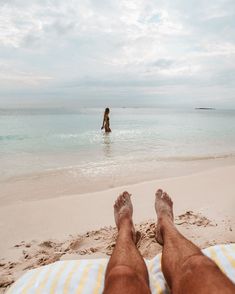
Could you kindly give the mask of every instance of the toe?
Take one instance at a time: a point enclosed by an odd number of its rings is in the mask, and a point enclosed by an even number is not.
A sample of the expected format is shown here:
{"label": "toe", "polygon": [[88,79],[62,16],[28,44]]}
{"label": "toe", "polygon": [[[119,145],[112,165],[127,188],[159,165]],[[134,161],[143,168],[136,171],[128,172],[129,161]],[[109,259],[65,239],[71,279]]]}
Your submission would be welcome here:
{"label": "toe", "polygon": [[126,200],[123,196],[121,199],[121,205],[123,206],[125,204]]}
{"label": "toe", "polygon": [[162,193],[164,194],[164,198],[167,198],[165,199],[170,200],[171,199],[167,192]]}
{"label": "toe", "polygon": [[173,202],[170,196],[168,194],[168,200],[171,206],[173,205]]}
{"label": "toe", "polygon": [[117,200],[117,204],[119,208],[121,206],[122,196],[123,195],[120,195]]}
{"label": "toe", "polygon": [[163,193],[163,197],[167,202],[168,204],[172,206],[173,204],[171,197],[165,192]]}
{"label": "toe", "polygon": [[161,197],[163,199],[168,202],[168,200],[169,198],[167,193],[165,192],[164,192]]}
{"label": "toe", "polygon": [[116,201],[117,202],[117,206],[119,209],[122,204],[122,195],[119,195],[119,196]]}
{"label": "toe", "polygon": [[129,200],[131,195],[132,194],[129,194],[126,190],[123,194],[123,198],[126,200]]}
{"label": "toe", "polygon": [[163,190],[162,189],[158,189],[155,195],[159,198],[162,196]]}
{"label": "toe", "polygon": [[126,191],[124,191],[123,194],[122,194],[125,199],[129,197],[131,195]]}
{"label": "toe", "polygon": [[165,198],[169,200],[170,198],[168,194],[167,193],[166,191],[165,194]]}

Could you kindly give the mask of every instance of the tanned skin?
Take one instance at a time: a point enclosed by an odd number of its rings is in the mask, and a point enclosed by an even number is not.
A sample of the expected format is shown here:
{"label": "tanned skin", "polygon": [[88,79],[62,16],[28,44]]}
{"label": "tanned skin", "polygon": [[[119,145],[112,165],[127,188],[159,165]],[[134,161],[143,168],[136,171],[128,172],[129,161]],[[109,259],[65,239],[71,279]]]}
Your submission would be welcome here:
{"label": "tanned skin", "polygon": [[[173,202],[167,193],[159,189],[155,195],[155,208],[157,215],[156,240],[163,246],[162,257],[162,270],[166,280],[173,294],[230,294],[235,293],[235,285],[225,276],[214,262],[204,255],[199,248],[179,233],[174,224],[173,215]],[[131,200],[131,196],[128,192],[124,192],[117,199],[114,205],[114,216],[118,231],[118,235],[116,245],[107,267],[105,278],[105,283],[104,294],[117,294],[121,293],[134,294],[150,293],[148,272],[145,263],[136,246],[136,235],[132,219],[133,209]]]}

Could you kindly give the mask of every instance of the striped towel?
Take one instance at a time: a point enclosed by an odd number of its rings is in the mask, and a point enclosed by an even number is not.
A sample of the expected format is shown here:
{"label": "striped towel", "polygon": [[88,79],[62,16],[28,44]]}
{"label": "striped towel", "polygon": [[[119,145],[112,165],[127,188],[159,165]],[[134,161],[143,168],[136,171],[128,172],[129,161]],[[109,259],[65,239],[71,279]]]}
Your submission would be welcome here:
{"label": "striped towel", "polygon": [[[68,293],[72,294],[76,294],[80,293],[84,294],[89,293],[97,294],[103,292],[105,270],[109,259],[99,259],[91,260],[87,260],[61,261],[29,271],[18,280],[12,286],[7,292],[7,294],[45,294],[49,293],[64,294]],[[216,245],[203,250],[203,253],[216,262],[216,263],[227,276],[235,283],[235,244],[230,244],[228,245]],[[161,270],[161,253],[151,260],[145,260],[149,272],[151,292],[154,293],[169,293],[169,291]]]}

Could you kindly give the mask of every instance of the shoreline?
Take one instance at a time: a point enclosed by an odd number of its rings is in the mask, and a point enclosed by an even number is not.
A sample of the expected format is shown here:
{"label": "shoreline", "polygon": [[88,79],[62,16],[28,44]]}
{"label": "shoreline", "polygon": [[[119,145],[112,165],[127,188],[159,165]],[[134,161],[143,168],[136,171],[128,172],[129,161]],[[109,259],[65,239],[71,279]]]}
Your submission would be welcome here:
{"label": "shoreline", "polygon": [[227,167],[235,165],[235,157],[229,158],[219,158],[203,160],[179,162],[169,162],[164,166],[158,167],[150,172],[146,171],[141,172],[141,169],[137,171],[129,169],[122,174],[119,177],[111,172],[110,175],[102,175],[95,177],[89,177],[89,174],[85,177],[79,175],[72,169],[53,170],[40,173],[34,173],[26,175],[12,177],[6,180],[0,181],[0,202],[2,206],[29,201],[35,201],[45,199],[58,198],[73,195],[80,195],[104,191],[120,187],[139,184],[156,180],[173,179],[177,177],[182,177],[199,173],[223,167]]}
{"label": "shoreline", "polygon": [[162,250],[154,238],[154,231],[156,216],[154,208],[154,194],[157,188],[162,188],[167,191],[174,201],[175,222],[178,229],[188,238],[202,248],[221,243],[235,243],[235,215],[234,211],[235,201],[234,181],[235,175],[235,165],[216,168],[188,175],[142,182],[131,185],[125,185],[105,190],[82,194],[76,194],[51,198],[16,201],[18,195],[14,195],[11,200],[15,200],[14,204],[4,202],[4,199],[0,198],[0,231],[1,239],[5,241],[0,243],[0,275],[5,275],[15,280],[27,269],[33,268],[59,260],[66,259],[94,258],[109,257],[114,247],[116,234],[113,213],[113,204],[118,194],[126,190],[132,194],[132,200],[134,208],[134,222],[142,237],[138,246],[141,253],[145,258],[151,258]]}

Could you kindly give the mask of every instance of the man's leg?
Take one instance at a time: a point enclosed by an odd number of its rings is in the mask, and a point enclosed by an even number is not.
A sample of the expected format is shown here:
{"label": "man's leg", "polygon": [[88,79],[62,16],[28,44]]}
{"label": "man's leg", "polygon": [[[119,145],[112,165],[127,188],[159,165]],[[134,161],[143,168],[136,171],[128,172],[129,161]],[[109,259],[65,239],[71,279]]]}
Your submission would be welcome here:
{"label": "man's leg", "polygon": [[116,245],[107,267],[105,278],[105,286],[104,293],[130,293],[136,294],[141,293],[150,293],[147,268],[143,259],[135,245],[135,240],[136,236],[132,220],[133,209],[129,192],[125,192],[117,198],[114,207],[114,212],[115,220],[118,230],[118,235]]}
{"label": "man's leg", "polygon": [[162,269],[167,282],[173,293],[191,293],[189,294],[198,293],[202,294],[211,293],[235,293],[235,285],[225,276],[214,262],[204,255],[202,253],[199,248],[180,234],[174,225],[173,220],[173,204],[171,199],[168,194],[159,189],[156,194],[155,207],[158,216],[157,225],[157,241],[163,245],[162,262]]}

